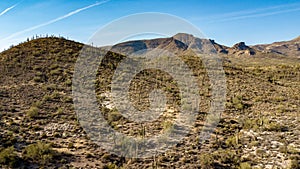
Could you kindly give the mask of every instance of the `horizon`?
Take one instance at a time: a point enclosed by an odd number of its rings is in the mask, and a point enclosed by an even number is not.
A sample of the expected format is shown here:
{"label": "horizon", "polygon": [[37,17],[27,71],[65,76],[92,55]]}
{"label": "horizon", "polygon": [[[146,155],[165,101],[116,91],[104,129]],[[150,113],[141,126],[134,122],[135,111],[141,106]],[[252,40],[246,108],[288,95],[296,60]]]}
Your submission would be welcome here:
{"label": "horizon", "polygon": [[[22,41],[17,44],[12,44],[12,46],[16,46],[20,44],[25,43],[29,40],[29,41],[38,39],[43,38],[64,38],[64,39],[76,42],[81,43],[84,45],[92,45],[94,44],[90,44],[74,40],[74,39],[60,35],[56,36],[57,35],[51,35],[45,34],[47,35],[37,35],[30,37],[29,36],[26,40]],[[173,36],[154,36],[148,35],[142,36],[144,35],[138,36],[133,36],[129,38],[126,38],[115,44],[112,45],[114,45],[125,42],[149,40],[164,38],[170,38],[176,35],[175,33]],[[279,42],[290,41],[300,38],[300,36],[298,36],[291,39],[279,41],[269,42],[271,43],[264,43],[252,44],[250,45],[246,43],[248,42],[240,41],[235,43],[230,46],[225,45],[220,43],[214,39],[208,38],[210,37],[205,38],[201,38],[199,39],[203,39],[212,40],[221,45],[223,45],[227,47],[232,47],[237,44],[241,42],[243,42],[248,46],[263,45],[275,43]],[[178,34],[180,33],[192,35],[197,38],[199,38],[200,37],[195,36],[195,35],[183,32],[179,32]],[[108,44],[109,45],[99,46],[95,46],[98,47],[113,46]],[[7,50],[6,48],[5,50]],[[0,51],[1,53],[1,49]]]}
{"label": "horizon", "polygon": [[[50,2],[46,1],[35,2],[31,0],[0,1],[0,17],[2,29],[0,47],[0,51],[7,49],[11,46],[19,44],[36,35],[47,35],[62,36],[69,39],[86,44],[91,36],[100,28],[122,17],[138,13],[149,12],[165,13],[180,17],[194,25],[203,32],[206,38],[215,40],[217,43],[228,46],[232,46],[239,42],[244,42],[248,45],[265,44],[281,41],[286,41],[299,37],[298,27],[300,26],[300,22],[297,17],[300,16],[300,2],[295,0],[283,1],[278,0],[272,1],[243,1],[238,3],[228,3],[220,0],[206,1],[191,1],[187,3],[179,1],[173,1],[161,2],[157,0],[149,2],[144,0],[138,1],[135,0],[131,1],[107,0],[103,1],[84,1],[72,2],[54,0]],[[142,35],[138,37],[133,37],[128,40],[136,40],[145,39]],[[147,35],[147,39],[151,39],[154,37]]]}

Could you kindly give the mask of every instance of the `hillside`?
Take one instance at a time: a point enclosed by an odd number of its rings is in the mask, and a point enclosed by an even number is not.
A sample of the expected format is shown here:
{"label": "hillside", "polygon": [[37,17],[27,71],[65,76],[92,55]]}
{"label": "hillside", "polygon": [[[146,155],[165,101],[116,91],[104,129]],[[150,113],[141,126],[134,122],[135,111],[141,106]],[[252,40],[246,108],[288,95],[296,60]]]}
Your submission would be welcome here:
{"label": "hillside", "polygon": [[279,42],[275,42],[271,44],[256,45],[252,47],[255,49],[265,53],[276,53],[281,55],[288,56],[300,57],[300,36],[292,40],[288,41]]}
{"label": "hillside", "polygon": [[150,49],[154,49],[154,48],[171,51],[176,53],[181,52],[182,52],[187,49],[188,46],[184,43],[172,37],[170,38],[162,38],[150,40],[139,40],[126,42],[117,44],[113,46],[112,46],[111,50],[114,52],[120,53],[123,54],[130,54],[138,51]]}
{"label": "hillside", "polygon": [[[74,111],[72,95],[72,79],[74,71],[74,65],[84,44],[79,43],[61,38],[41,38],[25,42],[0,53],[0,119],[0,165],[3,169],[8,166],[16,168],[168,168],[246,168],[250,166],[255,168],[300,168],[300,121],[299,117],[300,107],[300,60],[295,57],[299,54],[276,48],[270,53],[265,53],[265,48],[273,49],[275,43],[270,45],[247,46],[243,42],[228,48],[211,40],[204,40],[185,34],[178,34],[173,37],[160,39],[125,42],[112,47],[112,52],[108,52],[99,66],[97,77],[95,83],[99,108],[109,123],[114,129],[131,136],[147,138],[161,132],[169,130],[172,126],[173,117],[178,113],[178,88],[170,75],[154,70],[146,70],[137,74],[131,83],[141,92],[138,94],[130,91],[134,105],[143,111],[149,107],[147,96],[154,87],[159,88],[166,92],[169,100],[167,110],[158,120],[141,124],[133,122],[121,116],[112,103],[110,95],[110,84],[114,71],[125,56],[120,54],[127,54],[144,49],[155,48],[174,51],[192,70],[200,89],[199,93],[201,97],[200,110],[197,114],[196,121],[190,133],[178,144],[165,153],[149,158],[130,159],[110,154],[98,145],[92,142],[89,135],[82,129]],[[204,51],[217,51],[224,58],[223,63],[226,76],[227,95],[226,108],[216,129],[209,142],[199,145],[198,136],[203,126],[203,121],[207,115],[211,96],[208,76],[201,61],[195,56],[188,55],[184,52],[194,45],[201,45]],[[286,45],[293,50],[297,45],[298,39],[287,42],[281,42],[276,45]],[[156,78],[163,79],[157,83]],[[96,48],[90,47],[94,50],[102,50]],[[211,41],[215,49],[211,48]],[[210,45],[207,49],[205,44]],[[251,58],[246,51],[250,52]]]}
{"label": "hillside", "polygon": [[183,33],[179,33],[169,38],[162,38],[147,40],[137,40],[125,42],[112,46],[112,51],[119,53],[125,54],[129,54],[141,50],[145,50],[154,48],[163,49],[169,51],[173,51],[177,54],[183,54],[188,53],[187,51],[191,49],[196,49],[203,53],[217,53],[222,55],[237,56],[259,56],[263,55],[276,56],[300,57],[300,37],[296,38],[289,41],[279,42],[275,42],[271,44],[265,44],[249,46],[244,43],[246,42],[239,42],[231,47],[226,46],[218,43],[211,39],[202,39],[194,36],[190,34]]}

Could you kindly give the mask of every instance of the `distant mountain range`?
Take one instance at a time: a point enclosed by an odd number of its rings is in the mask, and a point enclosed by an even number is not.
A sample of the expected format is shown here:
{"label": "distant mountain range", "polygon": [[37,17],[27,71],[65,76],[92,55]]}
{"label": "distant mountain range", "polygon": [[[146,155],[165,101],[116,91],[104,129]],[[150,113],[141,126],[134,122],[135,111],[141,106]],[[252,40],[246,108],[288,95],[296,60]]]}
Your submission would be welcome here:
{"label": "distant mountain range", "polygon": [[218,53],[223,55],[246,56],[262,55],[263,54],[281,56],[300,57],[300,35],[299,37],[289,41],[277,42],[270,44],[264,44],[249,46],[244,43],[246,42],[240,42],[230,47],[220,44],[210,39],[204,39],[198,38],[190,34],[183,33],[179,33],[169,38],[160,38],[148,40],[136,40],[120,43],[112,46],[111,50],[118,53],[127,54],[133,53],[138,51],[156,48],[170,51],[176,53],[184,53],[192,49],[196,49],[204,53]]}

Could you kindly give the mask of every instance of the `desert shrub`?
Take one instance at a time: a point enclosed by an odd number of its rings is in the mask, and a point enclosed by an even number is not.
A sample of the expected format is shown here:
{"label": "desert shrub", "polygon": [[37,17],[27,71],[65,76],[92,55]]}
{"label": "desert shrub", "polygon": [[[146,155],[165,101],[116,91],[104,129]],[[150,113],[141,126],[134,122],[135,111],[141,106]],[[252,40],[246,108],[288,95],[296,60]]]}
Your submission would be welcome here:
{"label": "desert shrub", "polygon": [[42,76],[43,74],[43,73],[38,71],[34,74],[37,76]]}
{"label": "desert shrub", "polygon": [[112,163],[110,163],[106,165],[102,168],[105,169],[118,169],[119,168],[116,164]]}
{"label": "desert shrub", "polygon": [[35,83],[36,81],[38,83],[44,81],[41,79],[43,78],[39,76],[35,76],[33,79]]}
{"label": "desert shrub", "polygon": [[56,64],[52,64],[49,68],[50,70],[54,70],[58,68],[60,66]]}
{"label": "desert shrub", "polygon": [[50,96],[52,100],[55,99],[60,99],[60,93],[58,91],[54,91],[51,95],[52,96]]}
{"label": "desert shrub", "polygon": [[214,163],[214,159],[213,155],[205,153],[206,154],[202,154],[200,157],[200,162],[201,168],[206,169],[212,168]]}
{"label": "desert shrub", "polygon": [[251,141],[249,145],[250,147],[255,146],[257,146],[261,143],[258,141]]}
{"label": "desert shrub", "polygon": [[52,91],[58,88],[59,87],[55,84],[51,84],[43,86],[44,91],[45,90]]}
{"label": "desert shrub", "polygon": [[238,156],[236,156],[236,152],[231,150],[219,150],[221,151],[217,151],[214,153],[214,157],[221,163],[228,164],[238,164],[239,160],[240,160]]}
{"label": "desert shrub", "polygon": [[64,96],[61,100],[65,103],[72,103],[73,102],[73,98],[68,96]]}
{"label": "desert shrub", "polygon": [[286,101],[286,98],[282,96],[277,96],[273,98],[275,100],[273,101],[280,102]]}
{"label": "desert shrub", "polygon": [[256,131],[258,128],[259,130],[259,128],[262,123],[262,121],[261,121],[262,119],[247,119],[242,122],[243,124],[243,128],[246,129],[251,129]]}
{"label": "desert shrub", "polygon": [[46,79],[46,77],[42,72],[38,71],[35,73],[35,77],[33,78],[34,82],[40,83],[38,82],[44,82]]}
{"label": "desert shrub", "polygon": [[277,107],[277,112],[280,113],[284,113],[289,111],[289,110],[285,105],[281,104],[280,103]]}
{"label": "desert shrub", "polygon": [[40,71],[44,68],[38,65],[35,65],[33,68],[33,70],[38,71]]}
{"label": "desert shrub", "polygon": [[275,122],[269,122],[267,125],[266,123],[265,130],[270,131],[281,131],[286,127],[281,126],[279,123]]}
{"label": "desert shrub", "polygon": [[236,103],[238,104],[234,104],[235,109],[240,110],[244,109],[244,105],[241,103]]}
{"label": "desert shrub", "polygon": [[288,152],[291,154],[296,154],[300,153],[300,151],[293,146],[289,145],[288,147],[287,145]]}
{"label": "desert shrub", "polygon": [[42,101],[37,101],[33,103],[32,106],[34,107],[41,108],[41,107],[43,103]]}
{"label": "desert shrub", "polygon": [[50,75],[59,75],[63,72],[62,71],[59,67],[58,69],[55,69],[50,71]]}
{"label": "desert shrub", "polygon": [[108,113],[108,121],[110,122],[119,121],[122,117],[122,116],[117,110],[113,109]]}
{"label": "desert shrub", "polygon": [[240,110],[244,109],[245,107],[244,102],[243,104],[242,97],[241,96],[237,96],[237,97],[232,98],[232,104],[235,109]]}
{"label": "desert shrub", "polygon": [[239,136],[236,135],[228,137],[226,141],[225,142],[227,146],[233,146],[233,147],[237,145],[238,145],[238,137]]}
{"label": "desert shrub", "polygon": [[70,142],[68,144],[68,148],[74,148],[74,144]]}
{"label": "desert shrub", "polygon": [[51,96],[46,94],[46,95],[43,96],[43,101],[50,101],[51,100]]}
{"label": "desert shrub", "polygon": [[61,114],[65,111],[60,107],[58,107],[56,113],[57,114]]}
{"label": "desert shrub", "polygon": [[268,118],[264,117],[259,117],[261,118],[253,119],[246,119],[242,121],[243,127],[245,129],[251,129],[255,131],[259,129],[266,131],[285,131],[289,129],[287,127],[282,125],[277,122],[273,121],[270,121]]}
{"label": "desert shrub", "polygon": [[167,132],[171,131],[174,127],[173,123],[170,121],[165,121],[162,123],[163,129],[163,130]]}
{"label": "desert shrub", "polygon": [[1,151],[0,154],[0,163],[1,165],[5,165],[11,167],[12,167],[16,166],[18,159],[17,159],[18,157],[14,151],[14,147],[12,146],[7,148],[6,148]]}
{"label": "desert shrub", "polygon": [[249,163],[245,162],[244,163],[240,163],[239,169],[251,169],[251,165]]}
{"label": "desert shrub", "polygon": [[72,84],[72,80],[70,79],[68,79],[63,83],[67,86],[71,86]]}
{"label": "desert shrub", "polygon": [[51,145],[41,142],[36,142],[38,143],[28,145],[23,152],[23,157],[28,160],[28,159],[38,163],[45,164],[52,160],[55,154],[55,153],[52,149]]}
{"label": "desert shrub", "polygon": [[26,115],[30,118],[36,118],[38,115],[39,108],[36,106],[31,106],[29,110],[27,110]]}

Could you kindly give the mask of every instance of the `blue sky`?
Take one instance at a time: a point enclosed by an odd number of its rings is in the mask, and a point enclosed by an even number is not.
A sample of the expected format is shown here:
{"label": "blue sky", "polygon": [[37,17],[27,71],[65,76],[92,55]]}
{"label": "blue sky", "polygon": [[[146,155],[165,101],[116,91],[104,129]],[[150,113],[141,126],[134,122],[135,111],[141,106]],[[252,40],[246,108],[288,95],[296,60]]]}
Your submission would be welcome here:
{"label": "blue sky", "polygon": [[19,43],[34,35],[46,34],[61,35],[70,39],[82,42],[87,42],[90,37],[100,28],[114,20],[132,14],[146,12],[158,12],[171,14],[183,18],[198,27],[206,37],[213,39],[222,44],[230,46],[240,41],[244,41],[248,44],[269,43],[276,41],[288,40],[295,38],[300,35],[300,1],[292,0],[246,0],[242,1],[238,0],[189,0],[184,1],[180,0],[150,0],[109,0],[105,1],[81,0],[79,1],[71,0],[0,0],[0,25],[1,29],[0,34],[0,50]]}

